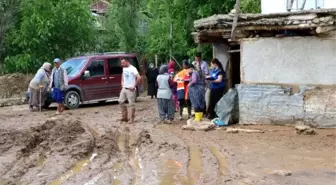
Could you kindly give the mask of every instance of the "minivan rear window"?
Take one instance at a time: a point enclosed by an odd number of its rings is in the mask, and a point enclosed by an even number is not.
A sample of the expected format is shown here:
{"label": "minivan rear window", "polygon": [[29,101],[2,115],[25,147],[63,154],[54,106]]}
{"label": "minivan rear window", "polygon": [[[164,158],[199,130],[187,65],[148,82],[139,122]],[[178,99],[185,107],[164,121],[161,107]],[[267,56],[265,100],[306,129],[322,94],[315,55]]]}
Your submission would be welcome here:
{"label": "minivan rear window", "polygon": [[[108,67],[110,76],[111,75],[122,74],[122,70],[123,71],[120,63],[122,58],[125,58],[123,57],[119,58],[111,58],[107,59]],[[124,57],[127,58],[129,60],[130,64],[137,68],[138,71],[139,69],[139,67],[138,62],[136,57]]]}
{"label": "minivan rear window", "polygon": [[131,57],[127,59],[129,60],[129,62],[135,67],[139,70],[138,62],[136,57]]}
{"label": "minivan rear window", "polygon": [[110,75],[122,74],[122,68],[120,64],[120,59],[118,58],[111,58],[107,60],[108,64],[109,72]]}

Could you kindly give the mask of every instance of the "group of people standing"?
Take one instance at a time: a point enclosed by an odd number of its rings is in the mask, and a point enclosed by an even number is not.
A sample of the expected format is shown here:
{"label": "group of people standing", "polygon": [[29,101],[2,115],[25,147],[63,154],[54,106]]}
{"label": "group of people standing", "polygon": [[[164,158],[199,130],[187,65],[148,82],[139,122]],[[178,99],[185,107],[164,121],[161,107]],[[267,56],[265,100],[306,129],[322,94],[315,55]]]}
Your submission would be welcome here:
{"label": "group of people standing", "polygon": [[[211,60],[211,70],[209,70],[208,64],[201,59],[201,54],[197,54],[193,63],[190,63],[186,60],[183,61],[183,69],[176,73],[175,70],[176,61],[171,61],[166,65],[162,65],[158,71],[154,66],[150,66],[151,74],[147,73],[148,81],[148,91],[152,98],[157,98],[159,117],[160,121],[172,122],[175,116],[175,112],[179,112],[179,119],[183,118],[183,109],[187,106],[188,114],[188,118],[192,118],[192,107],[195,113],[195,121],[201,121],[205,113],[211,119],[217,117],[214,109],[217,103],[224,94],[225,86],[224,80],[225,78],[225,72],[221,63],[215,58]],[[29,85],[30,96],[29,103],[29,108],[32,112],[35,107],[40,108],[44,106],[46,91],[52,91],[52,98],[58,103],[56,115],[62,113],[64,109],[63,102],[66,89],[68,85],[68,78],[66,70],[60,68],[61,60],[57,58],[54,61],[55,67],[51,70],[51,64],[47,62],[38,70],[35,76],[31,81]],[[134,122],[135,110],[136,88],[141,82],[141,77],[137,69],[125,58],[121,60],[121,66],[123,70],[121,82],[122,87],[119,98],[119,102],[121,106],[122,116],[121,121],[127,121]],[[210,98],[208,106],[206,104],[206,99],[205,95],[207,90],[210,90]],[[130,119],[128,119],[128,111],[125,104],[127,100],[131,108]]]}
{"label": "group of people standing", "polygon": [[56,58],[54,61],[55,66],[51,71],[51,63],[45,62],[42,66],[37,72],[34,77],[30,82],[29,87],[30,96],[29,101],[29,110],[33,112],[36,108],[41,110],[44,105],[46,97],[46,91],[52,91],[52,98],[56,101],[58,105],[56,114],[58,115],[64,111],[63,101],[64,99],[65,91],[68,85],[68,78],[66,70],[65,70],[60,67],[61,63],[60,59]]}
{"label": "group of people standing", "polygon": [[[149,91],[154,92],[157,90],[156,96],[158,105],[159,118],[161,122],[172,122],[174,119],[175,112],[179,112],[179,119],[183,119],[183,109],[187,106],[188,114],[188,120],[192,116],[191,112],[193,107],[195,114],[195,121],[201,121],[205,113],[209,119],[213,119],[217,117],[214,108],[223,95],[225,90],[225,72],[223,67],[219,60],[215,58],[210,61],[211,67],[210,71],[207,63],[201,59],[201,54],[197,54],[193,63],[190,63],[186,60],[183,61],[183,69],[175,74],[175,62],[171,61],[166,65],[161,65],[155,84],[156,86],[153,85],[153,79],[149,79],[149,88],[154,88]],[[208,106],[206,104],[206,91],[209,90],[210,94]]]}

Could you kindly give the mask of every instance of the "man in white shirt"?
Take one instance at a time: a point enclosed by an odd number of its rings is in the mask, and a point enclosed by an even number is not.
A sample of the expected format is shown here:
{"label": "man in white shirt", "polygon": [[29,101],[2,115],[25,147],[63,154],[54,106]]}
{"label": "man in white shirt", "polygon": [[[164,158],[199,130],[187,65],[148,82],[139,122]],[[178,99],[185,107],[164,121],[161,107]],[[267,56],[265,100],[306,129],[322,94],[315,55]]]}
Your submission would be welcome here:
{"label": "man in white shirt", "polygon": [[[121,122],[126,122],[130,121],[130,123],[134,123],[135,113],[135,105],[136,95],[137,97],[136,91],[137,85],[139,85],[141,81],[141,77],[137,69],[132,65],[130,64],[129,60],[125,58],[121,60],[121,66],[123,67],[123,71],[121,81],[121,85],[122,87],[119,98],[119,104],[121,105],[122,117]],[[128,101],[130,108],[131,106],[131,111],[130,120],[128,120],[128,112],[127,108],[125,104],[126,100]]]}

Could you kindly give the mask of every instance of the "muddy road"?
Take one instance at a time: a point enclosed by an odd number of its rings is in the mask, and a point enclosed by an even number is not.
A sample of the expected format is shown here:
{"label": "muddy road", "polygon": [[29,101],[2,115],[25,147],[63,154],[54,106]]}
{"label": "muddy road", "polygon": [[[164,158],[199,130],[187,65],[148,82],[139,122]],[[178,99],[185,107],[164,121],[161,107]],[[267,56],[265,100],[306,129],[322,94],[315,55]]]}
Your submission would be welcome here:
{"label": "muddy road", "polygon": [[16,106],[0,108],[0,185],[22,184],[43,185],[68,185],[72,184],[91,185],[173,185],[177,184],[186,185],[220,185],[224,184],[241,185],[247,184],[260,185],[282,185],[286,184],[311,185],[317,184],[332,185],[336,184],[335,143],[336,135],[334,129],[316,130],[317,135],[296,135],[294,127],[274,126],[232,126],[234,127],[260,129],[265,133],[227,133],[223,130],[215,130],[207,132],[181,130],[182,122],[171,125],[157,125],[157,118],[156,101],[145,98],[140,98],[137,111],[136,125],[121,124],[117,120],[120,116],[118,104],[112,103],[104,105],[87,105],[75,110],[67,111],[62,115],[54,117],[55,109],[51,109],[42,113],[38,112],[31,113],[27,111],[27,106]]}

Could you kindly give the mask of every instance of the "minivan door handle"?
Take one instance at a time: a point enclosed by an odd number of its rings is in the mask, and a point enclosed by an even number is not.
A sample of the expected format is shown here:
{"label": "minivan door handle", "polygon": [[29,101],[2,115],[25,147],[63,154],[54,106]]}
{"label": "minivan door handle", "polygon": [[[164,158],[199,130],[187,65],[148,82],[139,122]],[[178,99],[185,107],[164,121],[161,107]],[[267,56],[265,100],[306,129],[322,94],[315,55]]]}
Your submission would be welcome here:
{"label": "minivan door handle", "polygon": [[107,77],[103,77],[100,79],[105,80],[107,79]]}
{"label": "minivan door handle", "polygon": [[109,77],[109,79],[114,79],[114,77]]}

